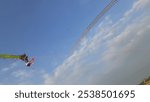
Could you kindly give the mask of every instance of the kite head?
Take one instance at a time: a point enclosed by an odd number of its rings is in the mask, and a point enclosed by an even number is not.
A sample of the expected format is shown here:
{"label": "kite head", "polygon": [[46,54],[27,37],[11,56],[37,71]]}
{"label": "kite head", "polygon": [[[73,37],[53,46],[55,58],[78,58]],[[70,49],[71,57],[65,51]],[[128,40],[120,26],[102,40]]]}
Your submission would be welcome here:
{"label": "kite head", "polygon": [[33,64],[35,59],[33,57],[30,61],[26,62],[26,66],[29,67]]}

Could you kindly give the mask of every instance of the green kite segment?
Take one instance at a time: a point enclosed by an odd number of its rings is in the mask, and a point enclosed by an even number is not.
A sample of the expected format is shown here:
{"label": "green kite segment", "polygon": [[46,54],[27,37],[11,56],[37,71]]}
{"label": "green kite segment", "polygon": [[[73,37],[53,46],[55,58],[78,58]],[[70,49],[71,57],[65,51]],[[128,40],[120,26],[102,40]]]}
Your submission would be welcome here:
{"label": "green kite segment", "polygon": [[0,54],[0,58],[9,59],[20,59],[21,55],[14,55],[4,54]]}
{"label": "green kite segment", "polygon": [[26,54],[18,55],[4,54],[0,54],[0,60],[1,58],[4,59],[18,59],[24,61],[27,67],[30,67],[34,62],[34,58],[33,58],[30,60],[29,60],[27,55]]}

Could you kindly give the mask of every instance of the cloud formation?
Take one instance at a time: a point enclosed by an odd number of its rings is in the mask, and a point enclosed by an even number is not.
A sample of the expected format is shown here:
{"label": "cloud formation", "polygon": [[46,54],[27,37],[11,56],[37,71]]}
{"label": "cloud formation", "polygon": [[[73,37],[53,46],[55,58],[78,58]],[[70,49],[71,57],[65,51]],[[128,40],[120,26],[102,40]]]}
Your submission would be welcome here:
{"label": "cloud formation", "polygon": [[53,74],[44,74],[44,84],[138,84],[141,80],[150,75],[150,68],[149,70],[150,62],[149,64],[150,58],[150,47],[149,43],[150,37],[150,20],[149,22],[150,17],[149,12],[150,12],[149,8],[150,2],[149,0],[138,0],[133,4],[132,8],[125,12],[123,16],[116,22],[112,21],[111,16],[106,18],[102,23],[97,26],[96,30],[93,35],[89,37],[85,37],[80,43],[79,48],[75,50],[73,54],[69,56],[65,61],[54,70]]}
{"label": "cloud formation", "polygon": [[[2,67],[0,70],[0,77],[2,77],[2,79],[0,83],[1,84],[22,84],[20,85],[25,84],[41,84],[42,78],[44,77],[40,76],[46,73],[45,72],[44,70],[38,70],[35,68],[34,67],[30,68],[27,67],[23,64],[25,63],[21,63],[21,61],[17,61],[10,64],[7,64],[6,67]],[[26,67],[22,67],[23,65]],[[12,62],[11,60],[10,62]]]}

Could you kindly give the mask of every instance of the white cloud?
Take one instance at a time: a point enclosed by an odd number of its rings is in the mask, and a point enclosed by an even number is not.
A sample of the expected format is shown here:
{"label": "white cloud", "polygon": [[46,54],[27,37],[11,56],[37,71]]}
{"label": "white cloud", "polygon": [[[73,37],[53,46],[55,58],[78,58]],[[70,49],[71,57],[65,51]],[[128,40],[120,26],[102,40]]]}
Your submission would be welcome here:
{"label": "white cloud", "polygon": [[17,65],[17,62],[13,62],[15,63],[10,64],[10,66],[2,68],[1,71],[4,72],[14,69]]}
{"label": "white cloud", "polygon": [[[91,39],[89,42],[87,38],[84,38],[84,42],[82,42],[81,47],[77,50],[75,50],[73,54],[64,61],[63,64],[57,67],[53,74],[48,74],[44,75],[45,80],[45,84],[136,84],[145,77],[150,74],[149,66],[150,66],[149,62],[150,58],[149,51],[150,53],[150,48],[149,44],[150,36],[149,31],[150,33],[150,20],[149,22],[150,17],[148,12],[149,12],[148,4],[150,4],[150,0],[139,0],[134,3],[132,8],[126,12],[125,13],[123,17],[114,24],[113,24],[111,29],[110,26],[113,23],[108,23],[112,19],[108,18],[105,22],[105,24],[109,24],[106,26],[101,25],[102,29],[107,32],[103,32],[97,31]],[[141,13],[139,16],[135,17],[133,16],[140,12]],[[109,28],[112,30],[108,32],[106,30]]]}
{"label": "white cloud", "polygon": [[28,73],[24,70],[16,70],[12,72],[12,75],[17,78],[22,79],[24,79],[30,77],[30,74]]}
{"label": "white cloud", "polygon": [[133,4],[132,9],[131,9],[127,12],[126,12],[124,16],[127,16],[132,13],[136,11],[137,11],[145,6],[149,3],[149,0],[138,0]]}

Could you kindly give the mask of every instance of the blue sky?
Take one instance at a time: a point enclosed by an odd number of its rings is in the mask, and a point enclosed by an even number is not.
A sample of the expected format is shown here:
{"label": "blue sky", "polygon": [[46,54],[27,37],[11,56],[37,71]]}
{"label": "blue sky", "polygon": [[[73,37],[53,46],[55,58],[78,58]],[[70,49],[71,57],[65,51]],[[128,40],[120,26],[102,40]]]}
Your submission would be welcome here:
{"label": "blue sky", "polygon": [[[134,55],[134,53],[130,55],[123,52],[115,52],[114,55],[105,56],[105,53],[115,49],[119,50],[124,48],[116,47],[115,43],[114,38],[120,38],[125,42],[120,44],[124,44],[130,40],[126,38],[133,37],[137,38],[136,37],[136,32],[134,36],[130,31],[128,37],[123,39],[121,36],[125,36],[126,35],[122,32],[126,32],[127,26],[132,25],[141,17],[134,16],[142,13],[144,18],[146,19],[148,10],[147,9],[146,3],[149,3],[148,0],[140,1],[142,0],[117,0],[119,1],[116,6],[111,9],[93,30],[93,35],[90,39],[94,42],[90,42],[86,39],[82,46],[78,50],[74,50],[74,54],[70,55],[70,52],[73,46],[76,42],[82,32],[87,26],[96,16],[109,2],[111,0],[12,0],[0,0],[0,37],[0,53],[17,54],[27,53],[31,58],[32,56],[36,58],[35,64],[29,69],[25,66],[23,62],[15,60],[8,60],[0,59],[0,78],[1,76],[0,84],[114,84],[112,80],[118,84],[126,84],[119,81],[120,79],[116,80],[116,77],[113,71],[109,71],[114,68],[118,71],[122,71],[123,65],[129,65],[129,69],[133,64],[126,63],[125,57],[128,60],[133,58],[127,57]],[[119,58],[116,53],[122,53],[124,56],[122,60],[122,64],[115,62],[113,62],[117,64],[112,64],[110,60],[112,56],[118,60]],[[98,78],[98,74],[102,77],[106,77],[104,73],[109,73],[113,73],[111,76],[115,78],[108,82]],[[127,80],[126,83],[127,84],[134,84],[149,74],[142,72],[145,74],[133,82]],[[111,29],[113,34],[101,34],[103,31],[107,31]],[[128,74],[130,75],[141,69],[138,69],[133,69],[133,73]],[[144,51],[149,51],[149,48],[144,48],[143,47]],[[108,38],[103,40],[101,39],[97,40],[99,37],[104,38]],[[143,34],[143,37],[149,38],[149,36]],[[141,51],[136,53],[141,55],[142,55]],[[103,57],[103,58],[96,57],[97,55]],[[121,78],[126,79],[127,75]],[[145,21],[141,21],[141,24],[146,22]],[[95,47],[91,46],[96,43]],[[136,44],[142,40],[138,40]],[[147,65],[147,62],[142,66]],[[111,44],[108,43],[110,39]],[[111,67],[107,65],[112,65],[112,69]],[[147,24],[144,26],[148,26],[148,22]],[[100,29],[101,33],[98,33]],[[99,68],[100,65],[103,68]],[[130,70],[127,68],[127,72]],[[89,75],[87,78],[87,73]],[[135,61],[135,65],[137,65]],[[149,69],[145,69],[146,71]],[[136,77],[136,75],[132,77]],[[101,54],[97,53],[100,52]],[[133,27],[135,29],[137,28]]]}
{"label": "blue sky", "polygon": [[[1,11],[1,20],[0,18],[1,25],[0,23],[1,31],[1,39],[0,37],[1,43],[1,53],[6,53],[19,54],[26,53],[30,55],[30,56],[34,56],[36,57],[39,64],[41,64],[37,66],[45,67],[52,66],[48,63],[55,63],[54,60],[58,60],[55,62],[59,62],[59,60],[63,60],[67,55],[71,47],[75,41],[80,35],[84,28],[86,27],[102,8],[103,4],[99,0],[93,1],[80,0],[74,1],[66,0],[62,1],[58,0],[42,0],[44,1],[38,0],[16,0],[12,1],[2,0],[0,1]],[[91,12],[90,14],[88,13]]]}

